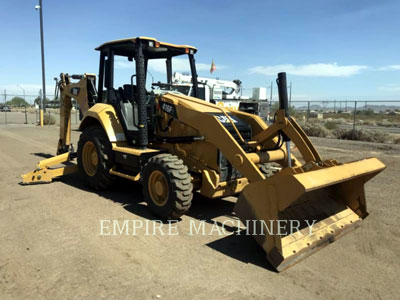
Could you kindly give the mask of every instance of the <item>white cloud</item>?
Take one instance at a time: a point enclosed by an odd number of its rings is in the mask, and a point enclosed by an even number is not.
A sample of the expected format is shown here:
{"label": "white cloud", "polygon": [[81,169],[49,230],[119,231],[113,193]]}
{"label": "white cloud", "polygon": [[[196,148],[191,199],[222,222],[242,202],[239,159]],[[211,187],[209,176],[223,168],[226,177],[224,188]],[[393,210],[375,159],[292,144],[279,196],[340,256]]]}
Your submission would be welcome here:
{"label": "white cloud", "polygon": [[400,65],[388,65],[386,66],[384,66],[377,69],[380,71],[389,71],[400,70]]}
{"label": "white cloud", "polygon": [[250,73],[254,73],[266,75],[275,75],[280,72],[285,72],[288,74],[300,76],[330,77],[346,77],[354,75],[359,74],[361,70],[367,69],[369,67],[362,65],[355,65],[341,66],[334,63],[317,63],[319,64],[297,65],[288,64],[269,66],[257,66],[249,69]]}
{"label": "white cloud", "polygon": [[388,84],[378,87],[379,90],[386,92],[396,92],[396,93],[400,92],[400,85],[398,84]]}

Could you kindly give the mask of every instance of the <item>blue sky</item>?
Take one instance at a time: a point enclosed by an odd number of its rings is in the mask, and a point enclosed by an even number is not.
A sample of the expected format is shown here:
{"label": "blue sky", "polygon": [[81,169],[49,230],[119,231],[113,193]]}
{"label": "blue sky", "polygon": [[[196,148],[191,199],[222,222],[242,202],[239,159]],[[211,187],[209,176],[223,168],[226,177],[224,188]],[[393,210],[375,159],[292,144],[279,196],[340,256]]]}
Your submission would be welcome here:
{"label": "blue sky", "polygon": [[[148,36],[172,43],[193,45],[198,48],[197,61],[200,76],[210,76],[209,67],[213,58],[218,69],[211,76],[223,79],[240,79],[246,88],[269,85],[279,71],[286,71],[293,84],[293,100],[347,99],[352,100],[400,100],[400,43],[399,39],[400,23],[400,1],[346,1],[342,0],[320,1],[313,0],[291,1],[138,1],[119,0],[109,1],[83,1],[79,0],[61,1],[43,0],[47,88],[50,97],[54,90],[54,79],[60,72],[75,73],[89,72],[98,74],[99,53],[93,49],[105,41],[127,37]],[[0,29],[2,41],[0,49],[0,94],[6,88],[8,93],[21,93],[20,85],[30,94],[37,94],[41,84],[39,20],[38,12],[33,8],[39,1],[14,0],[3,1],[0,13]],[[155,66],[150,70],[156,78],[162,80],[165,76]],[[122,68],[121,72],[131,71]]]}

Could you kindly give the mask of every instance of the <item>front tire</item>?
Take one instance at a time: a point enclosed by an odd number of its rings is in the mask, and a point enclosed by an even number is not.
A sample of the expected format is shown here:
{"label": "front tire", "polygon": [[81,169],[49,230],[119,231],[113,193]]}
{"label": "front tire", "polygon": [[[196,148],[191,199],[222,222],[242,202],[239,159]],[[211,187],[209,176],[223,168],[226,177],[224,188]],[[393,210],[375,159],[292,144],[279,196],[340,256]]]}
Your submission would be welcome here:
{"label": "front tire", "polygon": [[113,160],[114,157],[111,144],[109,141],[107,136],[102,128],[97,126],[85,128],[81,135],[78,144],[77,159],[78,157],[78,167],[81,175],[85,182],[92,188],[96,190],[104,190],[111,186],[114,182],[115,178],[109,172],[114,165]]}
{"label": "front tire", "polygon": [[149,159],[143,170],[141,178],[143,189],[143,193],[148,206],[152,212],[163,220],[172,219],[177,219],[183,215],[190,207],[193,196],[193,186],[187,166],[184,165],[183,161],[176,156],[171,154],[159,154]]}

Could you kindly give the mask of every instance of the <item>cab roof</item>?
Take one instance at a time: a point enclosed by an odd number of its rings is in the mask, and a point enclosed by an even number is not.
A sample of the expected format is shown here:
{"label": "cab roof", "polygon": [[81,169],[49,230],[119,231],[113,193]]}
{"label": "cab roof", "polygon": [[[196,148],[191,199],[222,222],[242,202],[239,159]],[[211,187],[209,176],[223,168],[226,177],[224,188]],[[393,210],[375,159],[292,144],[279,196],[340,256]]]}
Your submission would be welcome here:
{"label": "cab roof", "polygon": [[127,56],[133,56],[135,52],[135,45],[138,40],[145,41],[143,50],[145,54],[148,58],[166,58],[170,57],[189,53],[193,54],[197,52],[197,50],[195,47],[188,45],[179,45],[158,41],[157,39],[149,37],[138,37],[134,38],[128,38],[110,41],[103,44],[94,49],[101,51],[106,48],[111,47],[116,55]]}

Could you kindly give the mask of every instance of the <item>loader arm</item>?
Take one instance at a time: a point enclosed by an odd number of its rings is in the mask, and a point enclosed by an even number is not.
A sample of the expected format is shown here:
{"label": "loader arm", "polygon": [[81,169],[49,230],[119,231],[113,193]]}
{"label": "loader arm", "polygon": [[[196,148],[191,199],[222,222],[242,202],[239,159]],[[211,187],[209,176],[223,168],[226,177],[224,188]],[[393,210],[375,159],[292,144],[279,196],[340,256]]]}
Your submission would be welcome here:
{"label": "loader arm", "polygon": [[[261,131],[249,141],[244,141],[237,129],[234,129],[238,136],[236,140],[226,128],[225,124],[231,124],[235,128],[235,121],[234,116],[245,119],[250,114],[239,112],[231,112],[221,107],[190,97],[173,94],[165,94],[160,102],[162,107],[163,102],[169,103],[175,107],[177,120],[194,128],[204,137],[206,142],[215,145],[232,165],[236,169],[251,182],[265,180],[265,176],[261,172],[256,164],[272,162],[279,162],[284,168],[287,164],[286,160],[287,156],[286,150],[280,149],[268,150],[267,146],[273,141],[276,143],[276,137],[281,131],[291,138],[298,148],[306,163],[311,162],[320,162],[321,158],[311,142],[295,120],[285,118],[283,110],[278,111],[277,120],[271,127],[262,128],[260,124],[252,124],[256,132]],[[301,163],[293,156],[291,156],[293,166],[299,168]],[[250,152],[246,152],[239,143],[246,144],[253,150]],[[251,118],[258,118],[257,116],[251,115]]]}
{"label": "loader arm", "polygon": [[[176,108],[176,114],[177,120],[197,130],[200,135],[204,137],[205,141],[214,145],[218,148],[230,163],[245,177],[251,182],[253,182],[265,179],[265,177],[239,144],[232,136],[220,120],[224,119],[229,123],[234,121],[226,117],[227,111],[220,107],[195,98],[173,94],[164,94],[160,103],[160,107],[163,108],[163,103],[167,103]],[[218,118],[222,115],[224,118]]]}

